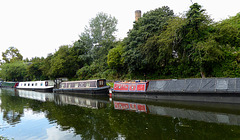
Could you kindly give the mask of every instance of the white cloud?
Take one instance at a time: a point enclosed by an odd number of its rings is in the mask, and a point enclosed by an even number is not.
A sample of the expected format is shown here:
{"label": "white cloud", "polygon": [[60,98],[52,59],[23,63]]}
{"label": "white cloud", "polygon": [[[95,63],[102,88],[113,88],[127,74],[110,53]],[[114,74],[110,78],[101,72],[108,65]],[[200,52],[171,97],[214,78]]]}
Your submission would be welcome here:
{"label": "white cloud", "polygon": [[82,140],[81,139],[80,135],[73,135],[73,133],[69,133],[68,131],[61,131],[58,129],[54,127],[50,127],[52,128],[49,128],[45,131],[47,131],[47,139],[45,140],[65,140],[69,139],[74,140],[74,139],[78,140]]}

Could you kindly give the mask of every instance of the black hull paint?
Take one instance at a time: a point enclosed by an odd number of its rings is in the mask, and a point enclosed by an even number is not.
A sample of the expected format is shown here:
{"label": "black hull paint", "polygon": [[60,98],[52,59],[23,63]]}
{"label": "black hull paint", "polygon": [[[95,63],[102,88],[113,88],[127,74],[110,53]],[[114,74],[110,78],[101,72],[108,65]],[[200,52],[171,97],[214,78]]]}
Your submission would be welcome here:
{"label": "black hull paint", "polygon": [[107,86],[104,86],[106,87],[95,88],[91,88],[75,89],[54,89],[53,92],[55,93],[68,94],[83,95],[100,95],[107,96],[109,93],[109,88],[111,87]]}
{"label": "black hull paint", "polygon": [[155,80],[149,81],[149,85],[146,91],[144,92],[129,92],[131,91],[126,92],[112,91],[112,96],[115,98],[120,98],[139,99],[143,100],[147,99],[156,100],[174,100],[183,101],[206,102],[229,103],[239,103],[240,105],[240,78],[195,78],[191,79],[173,79],[159,80]]}
{"label": "black hull paint", "polygon": [[153,92],[137,92],[133,93],[129,92],[128,93],[116,92],[113,91],[112,96],[114,98],[130,99],[149,100],[157,100],[182,101],[204,102],[225,103],[240,103],[240,93],[176,93],[171,93]]}

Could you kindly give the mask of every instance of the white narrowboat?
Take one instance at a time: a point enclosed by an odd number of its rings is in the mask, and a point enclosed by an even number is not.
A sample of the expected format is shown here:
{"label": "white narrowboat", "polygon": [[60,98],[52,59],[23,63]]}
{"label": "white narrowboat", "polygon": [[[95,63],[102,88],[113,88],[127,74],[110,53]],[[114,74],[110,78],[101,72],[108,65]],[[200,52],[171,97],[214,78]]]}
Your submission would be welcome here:
{"label": "white narrowboat", "polygon": [[56,93],[66,93],[75,94],[92,95],[108,95],[109,93],[109,88],[111,87],[106,85],[106,80],[104,79],[100,79],[98,80],[92,80],[74,81],[62,82],[59,89],[54,89],[53,92]]}
{"label": "white narrowboat", "polygon": [[30,90],[35,91],[41,91],[48,92],[52,92],[54,87],[54,82],[50,80],[47,80],[43,81],[33,81],[19,82],[18,86],[16,86],[16,89]]}

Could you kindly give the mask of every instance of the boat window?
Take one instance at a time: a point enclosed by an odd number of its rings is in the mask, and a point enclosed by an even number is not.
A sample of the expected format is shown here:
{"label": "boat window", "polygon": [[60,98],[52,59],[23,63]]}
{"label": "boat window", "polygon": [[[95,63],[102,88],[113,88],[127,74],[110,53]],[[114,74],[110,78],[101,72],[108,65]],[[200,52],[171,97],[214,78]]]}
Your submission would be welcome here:
{"label": "boat window", "polygon": [[35,83],[35,86],[37,86],[37,83]]}
{"label": "boat window", "polygon": [[26,86],[26,83],[23,85]]}
{"label": "boat window", "polygon": [[43,83],[41,83],[40,86],[43,86]]}
{"label": "boat window", "polygon": [[76,83],[75,85],[76,89],[78,87],[78,83]]}
{"label": "boat window", "polygon": [[32,83],[32,86],[34,86],[34,83]]}
{"label": "boat window", "polygon": [[28,86],[30,86],[30,83],[28,83]]}
{"label": "boat window", "polygon": [[90,87],[90,83],[86,83],[86,87]]}
{"label": "boat window", "polygon": [[70,82],[68,85],[69,89],[71,86]]}

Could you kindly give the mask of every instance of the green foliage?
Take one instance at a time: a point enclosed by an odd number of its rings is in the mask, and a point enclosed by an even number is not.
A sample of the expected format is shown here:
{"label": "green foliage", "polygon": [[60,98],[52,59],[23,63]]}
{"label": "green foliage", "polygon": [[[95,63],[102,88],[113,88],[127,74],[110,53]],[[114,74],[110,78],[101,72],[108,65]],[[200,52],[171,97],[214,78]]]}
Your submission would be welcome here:
{"label": "green foliage", "polygon": [[[165,31],[163,31],[160,35],[156,35],[152,37],[149,38],[146,43],[142,48],[142,53],[146,56],[145,58],[148,64],[151,69],[160,69],[165,67],[169,64],[173,65],[172,64],[171,62],[179,60],[178,58],[181,58],[181,53],[174,54],[181,51],[180,45],[182,38],[179,34],[181,27],[185,24],[185,20],[183,18],[175,17],[171,19],[170,19],[167,26]],[[175,65],[176,67],[176,62]]]}
{"label": "green foliage", "polygon": [[103,72],[107,70],[108,67],[107,62],[107,56],[110,49],[114,48],[115,44],[116,45],[114,33],[118,30],[116,29],[117,21],[115,18],[104,13],[100,13],[96,15],[96,17],[91,19],[89,23],[89,27],[85,27],[85,32],[81,34],[79,42],[81,42],[79,43],[87,49],[84,50],[86,50],[84,54],[79,56],[79,58],[87,61],[83,61],[84,63],[83,67],[82,67],[78,70],[76,75],[81,79],[98,78],[103,78],[107,75],[104,76]]}
{"label": "green foliage", "polygon": [[2,59],[6,62],[4,63],[8,63],[16,61],[20,61],[24,58],[23,57],[20,53],[18,49],[14,47],[10,47],[4,52],[2,52]]}
{"label": "green foliage", "polygon": [[36,58],[31,58],[33,59],[29,61],[32,61],[27,63],[29,63],[27,67],[27,79],[30,80],[42,80],[47,79],[44,75],[42,70],[41,68],[44,64],[44,60],[43,56],[42,58],[34,57]]}
{"label": "green foliage", "polygon": [[92,78],[103,78],[100,73],[101,73],[106,70],[104,66],[99,63],[95,62],[94,62],[90,65],[91,66],[87,65],[83,67],[77,71],[77,75],[79,78],[84,80]]}
{"label": "green foliage", "polygon": [[100,58],[101,56],[106,55],[107,55],[108,51],[108,50],[112,48],[112,44],[115,39],[114,33],[117,31],[116,27],[117,23],[117,19],[116,18],[111,16],[104,13],[98,13],[95,18],[92,18],[89,23],[89,26],[86,26],[85,29],[84,33],[81,34],[80,38],[80,42],[87,48],[87,52],[86,53],[91,56],[92,60],[93,61],[94,61]]}
{"label": "green foliage", "polygon": [[225,46],[224,47],[224,60],[218,63],[212,64],[212,76],[217,77],[239,77],[240,75],[240,69],[239,71],[240,65],[240,54],[239,50],[237,50],[233,48],[228,45],[227,45]]}
{"label": "green foliage", "polygon": [[127,67],[129,72],[140,72],[148,71],[149,65],[147,62],[150,59],[146,60],[147,55],[152,55],[150,54],[146,54],[141,51],[143,46],[144,46],[148,39],[160,33],[165,30],[169,20],[173,17],[173,11],[169,9],[170,8],[165,6],[161,8],[160,8],[150,11],[145,14],[136,22],[135,23],[132,30],[129,33],[127,38],[125,38],[124,42],[126,47],[125,47],[123,55],[125,68],[126,67]]}
{"label": "green foliage", "polygon": [[90,68],[90,65],[89,67],[88,65],[83,67],[77,71],[77,75],[79,78],[85,80],[83,79],[88,79],[91,77],[89,76],[93,76],[91,75],[95,72],[94,71],[92,72]]}
{"label": "green foliage", "polygon": [[99,13],[98,13],[95,18],[92,18],[89,23],[89,27],[85,29],[89,34],[91,37],[93,41],[93,43],[99,43],[105,40],[115,41],[115,38],[113,34],[117,31],[116,27],[117,23],[117,19],[114,17],[110,16],[105,13],[101,13],[103,12]]}
{"label": "green foliage", "polygon": [[[0,136],[0,140],[10,140],[6,137]],[[13,139],[12,138],[12,140],[13,140]]]}
{"label": "green foliage", "polygon": [[21,61],[14,61],[16,62],[9,63],[5,63],[1,65],[1,76],[4,80],[11,81],[20,81],[24,80],[25,77],[27,72],[27,64]]}
{"label": "green foliage", "polygon": [[118,45],[114,48],[113,48],[110,50],[109,51],[107,59],[108,66],[113,69],[115,69],[119,71],[121,71],[122,67],[123,69],[123,64],[124,60],[122,56],[124,48],[125,47],[121,44]]}
{"label": "green foliage", "polygon": [[230,45],[235,47],[239,47],[240,45],[240,13],[237,14],[237,15],[228,19],[224,20],[220,22],[215,25],[215,32],[214,36],[215,36],[217,42],[218,42],[222,45]]}
{"label": "green foliage", "polygon": [[54,54],[50,61],[51,65],[49,72],[49,76],[53,78],[63,77],[67,77],[70,78],[75,76],[77,69],[79,69],[80,66],[78,66],[82,64],[80,63],[78,63],[78,55],[80,55],[82,54],[81,50],[78,49],[74,47],[70,47],[66,45],[65,46],[61,46],[58,51]]}
{"label": "green foliage", "polygon": [[51,59],[53,58],[53,54],[48,54],[47,58],[45,60],[44,58],[43,64],[40,68],[43,74],[43,76],[48,78],[51,77],[50,73],[51,65]]}
{"label": "green foliage", "polygon": [[[220,56],[218,53],[212,53],[210,55],[211,57],[215,57],[217,61],[213,63],[211,63],[211,70],[208,70],[209,73],[211,73],[211,76],[222,77],[239,77],[240,75],[238,68],[239,70],[239,49],[240,41],[239,37],[240,33],[240,14],[238,13],[237,15],[228,19],[222,21],[213,25],[213,29],[211,39],[215,40],[215,44],[217,44],[219,49],[212,45],[214,50],[214,52],[216,52],[216,50],[221,50],[222,52]],[[221,58],[223,59],[218,59]]]}

